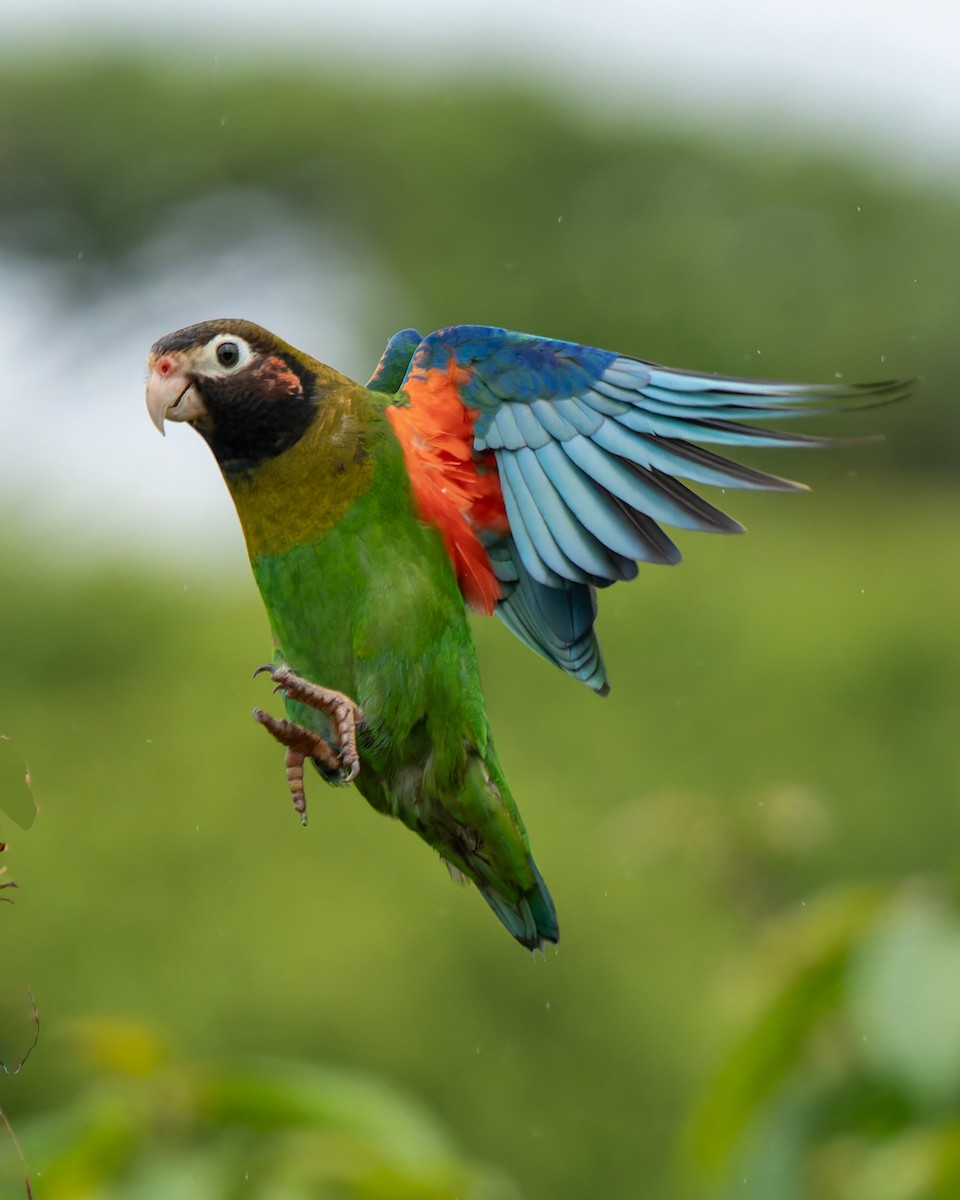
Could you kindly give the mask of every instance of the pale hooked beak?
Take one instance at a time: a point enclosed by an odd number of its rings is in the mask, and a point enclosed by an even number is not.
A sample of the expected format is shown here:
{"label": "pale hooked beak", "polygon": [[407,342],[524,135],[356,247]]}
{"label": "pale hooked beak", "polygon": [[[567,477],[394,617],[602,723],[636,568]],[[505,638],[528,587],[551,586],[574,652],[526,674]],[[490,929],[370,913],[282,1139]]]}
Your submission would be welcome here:
{"label": "pale hooked beak", "polygon": [[195,386],[189,378],[173,369],[169,359],[161,359],[151,363],[151,369],[146,386],[146,405],[151,419],[163,436],[165,432],[164,423],[166,419],[173,421],[191,421],[203,416],[207,410]]}

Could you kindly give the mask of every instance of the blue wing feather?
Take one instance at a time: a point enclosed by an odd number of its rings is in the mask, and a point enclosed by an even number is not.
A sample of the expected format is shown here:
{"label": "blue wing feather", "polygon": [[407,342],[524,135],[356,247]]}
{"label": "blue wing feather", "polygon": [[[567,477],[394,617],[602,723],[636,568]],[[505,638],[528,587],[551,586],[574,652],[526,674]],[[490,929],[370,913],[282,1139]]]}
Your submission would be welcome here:
{"label": "blue wing feather", "polygon": [[703,532],[740,532],[742,527],[666,473],[652,471],[606,452],[591,439],[576,438],[562,444],[563,451],[600,485],[634,509],[644,513],[656,522]]}
{"label": "blue wing feather", "polygon": [[521,563],[514,540],[508,537],[490,547],[491,561],[503,587],[503,596],[495,610],[505,625],[530,648],[601,694],[605,694],[610,689],[594,626],[597,610],[594,588],[571,583],[564,587],[547,587],[536,581]]}
{"label": "blue wing feather", "polygon": [[538,582],[550,586],[561,586],[564,579],[581,583],[589,583],[589,576],[568,558],[558,544],[546,514],[539,507],[524,478],[516,455],[511,455],[504,461],[501,477],[501,483],[510,529],[517,543],[522,562]]}
{"label": "blue wing feather", "polygon": [[541,423],[531,405],[514,404],[509,406],[513,409],[516,426],[525,446],[535,450],[550,443],[555,437]]}
{"label": "blue wing feather", "polygon": [[[518,451],[515,456],[523,481],[545,519],[563,554],[586,573],[587,581],[594,583],[633,577],[638,569],[632,559],[623,557],[612,548],[614,540],[603,526],[603,521],[591,520],[587,510],[589,499],[579,505],[577,495],[568,487],[560,489],[555,486],[542,458],[554,446],[546,448],[540,453],[528,448]],[[598,523],[602,530],[594,529]]]}
{"label": "blue wing feather", "polygon": [[589,444],[580,437],[560,444],[552,443],[536,452],[536,459],[554,486],[580,520],[600,539],[615,551],[621,560],[626,559],[633,569],[623,575],[624,566],[622,560],[617,565],[617,573],[601,574],[595,583],[611,582],[619,578],[633,578],[636,574],[635,560],[647,560],[649,548],[615,501],[616,493],[611,489],[596,486],[596,482],[563,452],[573,445]]}
{"label": "blue wing feather", "polygon": [[568,397],[553,401],[553,406],[568,423],[582,436],[591,437],[596,431],[603,419],[602,414],[590,409],[577,398]]}
{"label": "blue wing feather", "polygon": [[724,488],[751,488],[779,490],[797,490],[798,486],[773,476],[734,464],[688,443],[635,433],[621,423],[608,419],[598,429],[592,440],[601,448],[627,461],[665,473],[686,478],[694,482]]}
{"label": "blue wing feather", "polygon": [[908,393],[912,381],[889,380],[870,384],[804,384],[720,377],[670,369],[601,349],[483,326],[457,326],[427,336],[416,353],[424,366],[449,364],[452,356],[466,376],[458,391],[464,405],[475,413],[474,432],[476,452],[494,452],[511,534],[490,540],[488,551],[504,593],[494,610],[522,641],[598,691],[606,690],[606,676],[593,628],[596,610],[593,587],[634,576],[637,561],[673,563],[681,556],[661,525],[711,532],[740,532],[742,527],[679,480],[725,488],[792,490],[802,486],[742,465],[705,448],[702,443],[733,447],[813,446],[844,440],[805,436],[742,423],[824,415],[898,400]]}
{"label": "blue wing feather", "polygon": [[566,420],[552,403],[545,400],[537,399],[530,404],[530,411],[542,428],[554,439],[564,440],[577,434],[577,429]]}

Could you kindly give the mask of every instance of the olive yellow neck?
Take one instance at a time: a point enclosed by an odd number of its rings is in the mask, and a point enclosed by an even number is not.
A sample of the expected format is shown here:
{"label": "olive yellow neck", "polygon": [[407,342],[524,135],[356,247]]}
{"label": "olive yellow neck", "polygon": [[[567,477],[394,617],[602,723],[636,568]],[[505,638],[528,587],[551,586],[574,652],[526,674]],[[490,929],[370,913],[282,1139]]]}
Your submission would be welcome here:
{"label": "olive yellow neck", "polygon": [[317,541],[341,519],[356,499],[369,489],[374,465],[365,445],[365,433],[377,410],[367,389],[317,363],[321,373],[318,391],[322,397],[316,416],[304,435],[291,447],[241,476],[225,477],[242,525],[251,563],[266,555],[279,555],[297,545]]}

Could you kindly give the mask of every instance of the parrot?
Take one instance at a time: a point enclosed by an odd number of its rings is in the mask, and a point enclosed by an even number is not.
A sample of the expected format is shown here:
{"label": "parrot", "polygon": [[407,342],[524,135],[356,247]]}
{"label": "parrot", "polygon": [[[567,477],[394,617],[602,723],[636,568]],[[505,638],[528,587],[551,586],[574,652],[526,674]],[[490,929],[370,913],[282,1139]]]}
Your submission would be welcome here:
{"label": "parrot", "polygon": [[804,486],[744,465],[710,448],[795,447],[842,441],[767,428],[765,422],[869,406],[903,398],[913,381],[811,384],[732,378],[675,369],[594,347],[487,326],[450,326],[424,336],[409,328],[392,336],[366,386],[352,380],[246,319],[216,319],[183,328],[158,339],[149,351],[146,398],[149,415],[162,434],[167,422],[187,422],[213,452],[235,506],[272,633],[273,657],[265,670],[283,697],[285,718],[254,709],[254,717],[284,748],[288,788],[301,821],[306,822],[304,767],[309,761],[328,783],[353,783],[373,809],[398,819],[434,849],[457,881],[471,881],[510,934],[531,952],[559,940],[556,907],[531,853],[529,838],[498,758],[483,698],[468,613],[494,614],[529,648],[601,696],[610,686],[595,627],[598,589],[636,577],[639,564],[676,564],[681,553],[663,527],[715,533],[742,533],[742,526],[686,484],[795,492]]}

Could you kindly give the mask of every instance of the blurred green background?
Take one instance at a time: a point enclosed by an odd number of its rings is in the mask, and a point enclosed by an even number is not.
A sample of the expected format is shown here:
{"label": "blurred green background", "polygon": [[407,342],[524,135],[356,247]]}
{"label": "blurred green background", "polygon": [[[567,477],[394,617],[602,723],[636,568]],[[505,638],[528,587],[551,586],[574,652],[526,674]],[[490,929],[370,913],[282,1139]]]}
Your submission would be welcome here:
{"label": "blurred green background", "polygon": [[[339,67],[330,46],[314,70],[234,54],[230,61],[105,50],[6,56],[0,76],[0,298],[9,368],[0,398],[4,511],[0,600],[0,841],[6,842],[0,958],[0,1196],[52,1197],[380,1197],[920,1200],[960,1195],[960,910],[957,581],[960,193],[953,184],[813,140],[593,106],[511,73],[425,80]],[[886,434],[885,442],[753,459],[815,485],[810,496],[727,497],[749,538],[681,538],[687,562],[603,594],[600,627],[615,689],[603,703],[530,655],[495,622],[476,622],[485,688],[502,758],[561,914],[562,945],[535,959],[512,944],[478,897],[452,885],[427,848],[345,791],[311,782],[306,832],[291,813],[278,752],[249,720],[267,685],[249,677],[268,649],[268,630],[213,463],[187,435],[155,440],[142,407],[142,358],[151,340],[179,324],[217,315],[249,316],[362,379],[394,329],[479,321],[569,338],[696,369],[818,380],[924,375],[913,402],[835,422],[829,432]]]}

